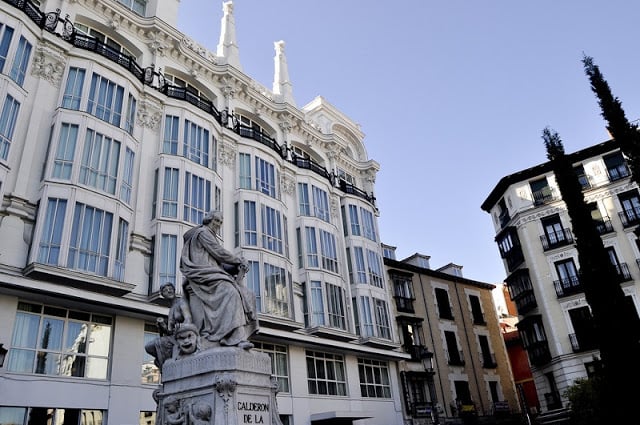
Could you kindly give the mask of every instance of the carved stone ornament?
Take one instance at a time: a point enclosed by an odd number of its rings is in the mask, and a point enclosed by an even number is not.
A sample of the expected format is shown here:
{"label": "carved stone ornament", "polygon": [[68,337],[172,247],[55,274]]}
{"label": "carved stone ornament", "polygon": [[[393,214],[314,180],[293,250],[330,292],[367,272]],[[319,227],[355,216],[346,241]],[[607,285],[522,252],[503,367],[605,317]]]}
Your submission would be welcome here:
{"label": "carved stone ornament", "polygon": [[228,422],[229,402],[232,399],[237,386],[237,382],[228,374],[220,374],[216,379],[214,385],[218,394],[222,399],[224,403],[225,420]]}
{"label": "carved stone ornament", "polygon": [[136,116],[136,122],[142,127],[148,128],[156,132],[159,131],[162,114],[162,110],[160,105],[147,99],[148,100],[142,100],[139,105]]}
{"label": "carved stone ornament", "polygon": [[292,195],[295,193],[296,183],[295,178],[291,175],[288,173],[281,173],[281,188],[282,192],[287,194]]}
{"label": "carved stone ornament", "polygon": [[218,64],[217,58],[215,55],[202,46],[198,44],[193,40],[187,37],[183,37],[181,40],[180,45],[184,48],[188,49],[192,51],[209,62],[213,64]]}
{"label": "carved stone ornament", "polygon": [[219,157],[219,162],[224,165],[230,167],[234,166],[237,149],[234,145],[227,142],[221,142],[219,145],[219,149],[218,153]]}
{"label": "carved stone ornament", "polygon": [[44,43],[38,46],[37,46],[31,70],[32,75],[43,79],[59,89],[66,64],[66,57],[61,49],[59,49],[48,43]]}
{"label": "carved stone ornament", "polygon": [[156,55],[162,57],[166,55],[164,51],[167,46],[163,40],[162,41],[161,33],[156,31],[148,33],[148,40],[147,44],[151,51]]}

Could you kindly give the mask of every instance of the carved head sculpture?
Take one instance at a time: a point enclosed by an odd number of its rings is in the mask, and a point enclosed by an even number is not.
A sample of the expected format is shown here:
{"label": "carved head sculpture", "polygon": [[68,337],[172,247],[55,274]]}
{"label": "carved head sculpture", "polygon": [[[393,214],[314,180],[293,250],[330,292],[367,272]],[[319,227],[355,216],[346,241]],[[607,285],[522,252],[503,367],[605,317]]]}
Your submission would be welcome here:
{"label": "carved head sculpture", "polygon": [[196,326],[190,323],[186,323],[181,326],[177,329],[175,333],[175,337],[178,347],[180,354],[184,355],[193,353],[197,350],[198,346],[198,330]]}
{"label": "carved head sculpture", "polygon": [[166,282],[160,286],[160,293],[163,298],[170,299],[174,299],[175,297],[175,287],[173,283],[171,282]]}
{"label": "carved head sculpture", "polygon": [[210,211],[206,213],[202,221],[203,225],[207,226],[211,228],[215,231],[217,229],[222,225],[223,219],[222,213],[219,211]]}
{"label": "carved head sculpture", "polygon": [[211,406],[205,403],[200,401],[193,404],[192,408],[194,417],[198,419],[207,421],[211,418],[212,412]]}

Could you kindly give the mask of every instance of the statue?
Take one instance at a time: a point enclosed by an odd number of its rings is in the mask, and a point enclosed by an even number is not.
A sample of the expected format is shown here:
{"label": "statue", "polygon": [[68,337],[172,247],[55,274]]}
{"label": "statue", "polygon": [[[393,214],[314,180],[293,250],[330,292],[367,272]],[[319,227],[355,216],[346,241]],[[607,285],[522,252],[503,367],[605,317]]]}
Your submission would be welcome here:
{"label": "statue", "polygon": [[173,358],[180,358],[195,353],[199,349],[198,338],[198,332],[196,326],[190,323],[188,323],[178,328],[175,333],[176,346],[178,351],[173,356]]}
{"label": "statue", "polygon": [[188,230],[184,235],[184,243],[180,263],[180,269],[185,279],[184,290],[187,295],[193,323],[198,330],[203,349],[220,346],[235,346],[247,350],[254,347],[248,340],[258,329],[255,294],[241,283],[248,268],[248,262],[243,257],[237,256],[224,248],[217,240],[217,234],[222,223],[222,214],[218,211],[213,211],[206,214],[201,225]]}
{"label": "statue", "polygon": [[170,300],[172,303],[168,314],[167,321],[163,318],[157,318],[156,323],[158,330],[160,336],[149,342],[145,346],[145,351],[154,357],[154,364],[161,369],[165,361],[174,356],[174,346],[176,345],[175,332],[184,324],[190,324],[192,321],[190,310],[186,300],[181,297],[176,297],[174,284],[170,282],[166,282],[160,288],[160,292],[163,298]]}

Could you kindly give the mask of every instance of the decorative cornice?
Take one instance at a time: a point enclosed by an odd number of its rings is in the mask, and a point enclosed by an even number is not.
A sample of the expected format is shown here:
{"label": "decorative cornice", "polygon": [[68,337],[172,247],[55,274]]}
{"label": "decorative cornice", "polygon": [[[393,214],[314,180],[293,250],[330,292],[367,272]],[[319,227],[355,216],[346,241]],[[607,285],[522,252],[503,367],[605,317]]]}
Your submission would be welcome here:
{"label": "decorative cornice", "polygon": [[136,233],[131,233],[130,244],[130,250],[138,251],[146,255],[151,255],[152,251],[152,247],[151,240],[143,235]]}
{"label": "decorative cornice", "polygon": [[32,75],[43,79],[53,85],[54,87],[59,88],[67,61],[64,51],[47,42],[43,42],[37,46],[32,66],[31,73]]}

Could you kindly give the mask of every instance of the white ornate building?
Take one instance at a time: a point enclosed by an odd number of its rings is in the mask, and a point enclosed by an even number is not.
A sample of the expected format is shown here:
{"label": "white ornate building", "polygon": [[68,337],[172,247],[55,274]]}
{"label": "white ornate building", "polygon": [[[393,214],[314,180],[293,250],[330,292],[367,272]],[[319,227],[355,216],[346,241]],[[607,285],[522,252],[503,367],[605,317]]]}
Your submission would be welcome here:
{"label": "white ornate building", "polygon": [[382,257],[374,193],[378,164],[367,156],[360,127],[321,97],[297,108],[289,78],[283,42],[276,42],[273,89],[264,88],[242,72],[231,1],[223,4],[220,41],[216,53],[207,50],[175,29],[179,0],[0,0],[0,324],[0,344],[9,351],[0,370],[0,424],[154,424],[155,406],[152,396],[160,373],[144,351],[144,343],[155,336],[155,319],[168,311],[157,290],[167,280],[180,287],[179,257],[184,231],[200,223],[206,210],[221,209],[225,218],[221,236],[225,246],[250,260],[247,283],[257,294],[261,328],[255,345],[272,356],[273,372],[279,383],[278,406],[284,425],[351,424],[353,420],[368,418],[358,424],[390,425],[403,423],[397,364],[410,356],[400,350]]}
{"label": "white ornate building", "polygon": [[[482,205],[482,209],[491,214],[496,234],[495,239],[507,273],[505,283],[519,313],[518,330],[531,365],[542,412],[558,410],[567,406],[566,390],[578,379],[590,376],[599,365],[599,352],[595,343],[591,310],[586,300],[579,273],[580,267],[569,216],[562,198],[550,163],[546,162],[504,177],[497,184]],[[618,282],[624,291],[629,307],[637,313],[639,304],[638,293],[640,278],[640,251],[634,230],[640,222],[640,195],[636,184],[632,182],[625,158],[614,141],[610,140],[567,155],[572,164],[582,186],[585,201],[589,206],[611,260],[618,272]]]}

